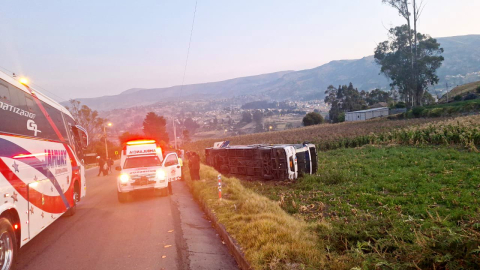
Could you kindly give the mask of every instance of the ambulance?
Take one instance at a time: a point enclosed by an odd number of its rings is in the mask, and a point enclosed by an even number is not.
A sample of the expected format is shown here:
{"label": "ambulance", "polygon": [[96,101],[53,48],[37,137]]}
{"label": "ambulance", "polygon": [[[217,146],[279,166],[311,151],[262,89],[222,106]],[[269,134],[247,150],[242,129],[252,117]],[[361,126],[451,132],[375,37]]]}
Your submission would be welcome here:
{"label": "ambulance", "polygon": [[155,140],[133,140],[126,142],[122,150],[120,165],[115,168],[120,174],[117,179],[117,193],[119,202],[123,203],[127,201],[132,192],[139,190],[152,189],[157,196],[167,196],[172,193],[171,182],[176,181],[181,179],[181,167],[178,156],[175,152],[170,152],[162,153],[162,149],[158,145]]}

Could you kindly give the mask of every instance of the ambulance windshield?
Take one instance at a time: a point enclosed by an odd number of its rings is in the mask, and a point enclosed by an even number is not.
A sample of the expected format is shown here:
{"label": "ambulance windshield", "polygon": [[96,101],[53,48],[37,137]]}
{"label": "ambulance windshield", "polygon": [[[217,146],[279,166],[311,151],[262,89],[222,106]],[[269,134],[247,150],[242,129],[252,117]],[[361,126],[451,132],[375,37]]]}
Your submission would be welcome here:
{"label": "ambulance windshield", "polygon": [[157,156],[145,156],[141,157],[131,157],[127,158],[124,165],[124,169],[134,168],[147,167],[161,166],[161,162]]}

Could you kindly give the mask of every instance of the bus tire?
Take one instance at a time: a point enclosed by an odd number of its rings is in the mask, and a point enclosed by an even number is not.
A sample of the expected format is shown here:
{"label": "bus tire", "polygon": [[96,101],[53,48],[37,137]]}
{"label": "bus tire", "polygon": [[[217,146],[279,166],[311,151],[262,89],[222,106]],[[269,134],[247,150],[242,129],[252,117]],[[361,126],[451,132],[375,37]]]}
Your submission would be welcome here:
{"label": "bus tire", "polygon": [[128,201],[127,200],[128,194],[126,193],[118,192],[117,190],[117,194],[118,200],[120,203],[124,203]]}
{"label": "bus tire", "polygon": [[70,207],[65,214],[65,216],[69,217],[75,215],[77,207],[77,203],[79,199],[79,195],[80,197],[78,190],[75,185],[73,196],[73,206]]}
{"label": "bus tire", "polygon": [[16,259],[18,251],[18,245],[14,230],[12,225],[9,219],[2,217],[0,220],[0,254],[2,269],[12,269]]}

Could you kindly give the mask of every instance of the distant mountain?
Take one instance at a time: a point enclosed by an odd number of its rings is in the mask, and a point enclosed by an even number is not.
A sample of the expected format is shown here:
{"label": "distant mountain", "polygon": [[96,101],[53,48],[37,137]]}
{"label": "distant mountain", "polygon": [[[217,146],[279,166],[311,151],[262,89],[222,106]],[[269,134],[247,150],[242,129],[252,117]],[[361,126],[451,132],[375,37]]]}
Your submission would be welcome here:
{"label": "distant mountain", "polygon": [[[153,104],[160,101],[173,101],[203,99],[231,98],[237,96],[258,94],[269,97],[273,100],[283,100],[322,99],[326,88],[330,85],[338,86],[352,82],[357,89],[368,90],[376,88],[389,89],[387,78],[383,75],[379,75],[380,68],[374,61],[373,55],[355,60],[345,60],[333,61],[316,68],[298,71],[284,71],[273,73],[246,77],[217,82],[187,85],[180,91],[180,86],[161,88],[147,89],[135,88],[127,90],[118,95],[106,96],[95,98],[82,98],[78,100],[96,110],[106,110]],[[444,54],[445,60],[438,73],[442,81],[449,81],[450,85],[461,84],[480,79],[475,77],[480,76],[480,35],[469,35],[467,36],[444,37],[437,39],[445,51]]]}

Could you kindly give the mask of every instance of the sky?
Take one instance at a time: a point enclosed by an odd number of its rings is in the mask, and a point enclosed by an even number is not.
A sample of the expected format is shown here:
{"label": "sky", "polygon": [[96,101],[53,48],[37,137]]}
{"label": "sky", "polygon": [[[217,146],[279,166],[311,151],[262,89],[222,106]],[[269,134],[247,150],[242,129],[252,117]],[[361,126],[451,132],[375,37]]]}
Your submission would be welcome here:
{"label": "sky", "polygon": [[[41,87],[46,94],[59,101],[75,98],[114,95],[131,88],[154,88],[178,85],[182,83],[196,0],[163,1],[159,0],[92,0],[72,1],[50,0],[37,1],[17,0],[0,0],[0,70],[26,76],[33,86]],[[189,58],[185,78],[185,84],[202,83],[286,70],[299,70],[313,68],[334,60],[359,58],[373,54],[376,44],[387,39],[387,29],[405,23],[395,10],[378,0],[306,0],[302,1],[280,0],[256,0],[228,1],[198,0]],[[418,25],[420,32],[439,37],[473,34],[480,34],[480,23],[478,19],[480,0],[425,0],[426,6]]]}

